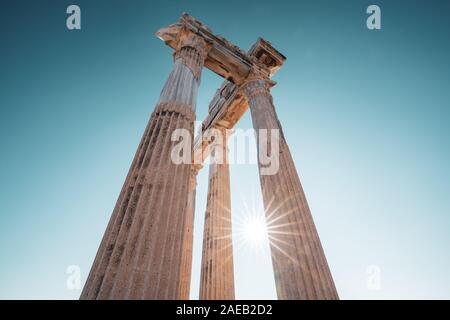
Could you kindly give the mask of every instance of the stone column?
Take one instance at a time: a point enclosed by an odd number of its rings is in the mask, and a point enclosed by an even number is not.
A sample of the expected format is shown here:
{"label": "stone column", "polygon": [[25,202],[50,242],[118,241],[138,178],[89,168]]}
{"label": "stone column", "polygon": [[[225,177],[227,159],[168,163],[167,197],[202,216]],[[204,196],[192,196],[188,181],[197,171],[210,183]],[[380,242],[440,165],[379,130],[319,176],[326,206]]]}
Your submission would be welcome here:
{"label": "stone column", "polygon": [[222,141],[213,148],[211,155],[211,162],[210,166],[207,205],[205,216],[200,285],[200,291],[199,298],[202,300],[230,300],[235,299],[234,288],[234,280],[232,236],[230,185],[230,181],[228,161],[228,153],[226,129],[221,129]]}
{"label": "stone column", "polygon": [[[279,167],[274,174],[264,174],[267,167],[261,163],[261,158],[259,158],[259,167],[260,179],[268,229],[278,299],[339,299],[309,208],[291,155],[283,134],[282,129],[275,110],[269,89],[274,83],[268,79],[256,78],[243,86],[251,111],[253,126],[256,131],[258,146],[258,155],[265,151],[262,147],[261,140],[258,134],[260,129],[272,129],[279,130]],[[270,144],[266,152],[270,154],[271,150],[277,149]],[[270,131],[267,139],[270,143]]]}
{"label": "stone column", "polygon": [[150,119],[117,202],[80,299],[179,299],[180,289],[182,250],[187,211],[189,183],[191,164],[175,164],[171,158],[171,150],[180,141],[171,141],[171,134],[176,129],[186,129],[193,136],[196,100],[202,67],[210,46],[205,43],[203,39],[186,30],[179,38],[179,43],[174,55],[174,67],[161,93],[160,99]]}
{"label": "stone column", "polygon": [[193,232],[195,212],[196,184],[196,178],[199,170],[201,166],[193,165],[191,167],[191,177],[189,187],[189,193],[187,205],[186,209],[185,226],[182,254],[181,267],[182,272],[180,284],[180,299],[185,300],[189,300],[190,294],[191,275],[192,269],[193,240]]}

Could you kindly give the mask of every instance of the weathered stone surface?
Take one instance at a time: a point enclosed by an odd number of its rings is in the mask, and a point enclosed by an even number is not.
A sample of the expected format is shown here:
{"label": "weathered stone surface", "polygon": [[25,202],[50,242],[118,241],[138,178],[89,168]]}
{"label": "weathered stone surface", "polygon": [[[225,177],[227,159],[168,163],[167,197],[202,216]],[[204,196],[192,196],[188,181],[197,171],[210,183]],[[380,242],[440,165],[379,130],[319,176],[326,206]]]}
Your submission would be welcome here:
{"label": "weathered stone surface", "polygon": [[[269,224],[276,220],[275,235],[271,240],[272,258],[278,295],[279,299],[338,299],[337,293],[291,156],[276,115],[269,89],[274,83],[268,79],[283,65],[285,57],[268,42],[260,38],[247,54],[222,37],[213,34],[210,29],[187,14],[183,14],[178,23],[162,29],[156,34],[174,49],[174,67],[161,93],[160,99],[148,123],[106,230],[80,299],[189,299],[192,259],[192,238],[195,202],[195,176],[209,154],[210,141],[197,138],[193,154],[197,164],[174,164],[169,157],[174,143],[170,138],[173,131],[182,128],[193,134],[196,100],[202,67],[205,66],[226,79],[211,102],[208,116],[203,123],[201,132],[214,128],[232,128],[250,106],[255,129],[281,129],[280,170],[274,175],[260,175],[263,198]],[[234,295],[229,178],[228,164],[215,164],[210,167],[210,180],[203,252],[200,299],[233,299]]]}
{"label": "weathered stone surface", "polygon": [[180,299],[189,300],[191,279],[192,267],[193,241],[193,234],[195,211],[195,203],[197,179],[197,175],[199,171],[202,167],[201,165],[192,165],[190,173],[189,192],[189,196],[187,205],[186,210],[184,237],[182,245],[182,261],[180,287]]}
{"label": "weathered stone surface", "polygon": [[177,23],[173,24],[168,27],[161,29],[155,34],[169,46],[176,50],[178,49],[180,41],[182,41],[186,33],[192,33],[197,35],[206,41],[211,47],[206,57],[205,66],[214,72],[228,80],[239,84],[243,82],[251,69],[252,62],[248,57],[246,53],[220,36],[214,35],[210,29],[188,14],[183,14]]}
{"label": "weathered stone surface", "polygon": [[[248,109],[248,102],[240,87],[231,81],[225,80],[215,94],[209,106],[209,112],[202,124],[201,131],[197,136],[195,140],[194,153],[194,160],[201,163],[209,156],[210,149],[209,147],[210,141],[202,139],[203,133],[209,129],[219,127],[225,127],[231,130]],[[247,53],[248,60],[252,61],[252,66],[256,68],[266,76],[271,77],[281,68],[286,58],[280,53],[266,40],[259,38]],[[243,82],[247,81],[251,73],[249,72]]]}
{"label": "weathered stone surface", "polygon": [[196,190],[194,189],[189,191],[188,202],[187,201],[185,223],[184,236],[182,246],[181,270],[180,285],[180,299],[185,300],[189,300],[190,290],[191,277],[192,265],[193,243],[193,231],[195,211],[195,202]]}
{"label": "weathered stone surface", "polygon": [[[254,129],[274,129],[280,131],[279,160],[279,170],[274,175],[264,175],[260,173],[263,166],[259,161],[260,176],[263,199],[268,225],[273,266],[274,270],[278,299],[339,299],[306,199],[291,155],[285,140],[280,123],[277,116],[269,90],[273,84],[267,79],[257,79],[246,84],[244,90],[249,102]],[[267,151],[270,152],[271,145]]]}
{"label": "weathered stone surface", "polygon": [[222,141],[216,143],[212,155],[209,174],[209,182],[206,213],[205,218],[203,244],[199,298],[202,300],[230,300],[235,298],[234,289],[234,278],[233,261],[231,208],[230,181],[228,161],[227,134],[226,129],[221,129]]}
{"label": "weathered stone surface", "polygon": [[191,164],[173,164],[170,154],[175,142],[171,141],[171,135],[174,130],[182,128],[193,134],[193,122],[195,118],[195,104],[200,77],[192,68],[201,68],[208,45],[201,39],[192,42],[192,37],[186,37],[187,41],[180,43],[173,69],[162,91],[160,99],[151,117],[108,226],[80,299],[177,299],[181,297],[182,255],[185,224],[191,220],[186,220]]}

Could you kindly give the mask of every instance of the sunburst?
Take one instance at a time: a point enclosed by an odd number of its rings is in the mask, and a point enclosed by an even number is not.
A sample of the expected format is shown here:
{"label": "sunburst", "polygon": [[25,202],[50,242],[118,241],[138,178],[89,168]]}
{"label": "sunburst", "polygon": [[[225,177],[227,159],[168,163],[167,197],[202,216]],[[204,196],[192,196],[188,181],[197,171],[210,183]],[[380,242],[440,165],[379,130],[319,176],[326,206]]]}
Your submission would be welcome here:
{"label": "sunburst", "polygon": [[[227,261],[232,258],[232,254],[228,249],[233,244],[233,251],[243,250],[247,253],[252,254],[268,254],[278,252],[290,259],[294,263],[298,263],[289,253],[295,245],[289,242],[289,236],[298,235],[289,231],[289,226],[295,224],[290,218],[291,212],[280,212],[283,208],[285,203],[290,200],[290,198],[267,212],[265,212],[263,205],[253,192],[250,203],[241,196],[240,202],[241,206],[233,219],[232,230],[227,229],[222,232],[225,236],[216,237],[216,240],[225,239],[232,239],[234,240],[218,250],[227,255],[222,261]],[[273,198],[268,205],[269,208],[273,207]],[[230,219],[221,217],[223,219],[229,220]],[[229,212],[228,208],[223,208]]]}

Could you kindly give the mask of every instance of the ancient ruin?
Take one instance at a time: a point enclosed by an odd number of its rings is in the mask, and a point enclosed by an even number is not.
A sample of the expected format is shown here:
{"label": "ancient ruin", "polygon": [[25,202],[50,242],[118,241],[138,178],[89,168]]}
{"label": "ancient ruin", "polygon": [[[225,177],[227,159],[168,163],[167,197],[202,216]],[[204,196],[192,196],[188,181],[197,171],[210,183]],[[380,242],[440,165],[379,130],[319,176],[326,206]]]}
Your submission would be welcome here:
{"label": "ancient ruin", "polygon": [[[270,91],[275,84],[270,78],[281,68],[286,58],[267,41],[259,38],[249,51],[245,52],[222,37],[216,35],[207,27],[187,14],[183,14],[178,22],[157,32],[157,36],[174,50],[174,65],[146,128],[118,199],[82,293],[81,299],[189,299],[192,260],[193,228],[195,209],[196,176],[206,158],[211,154],[213,161],[210,166],[208,195],[203,244],[200,295],[200,299],[235,299],[231,234],[231,206],[229,169],[227,162],[214,163],[218,150],[226,161],[228,153],[226,129],[232,129],[244,113],[250,108],[254,129],[278,129],[280,133],[279,154],[279,170],[274,174],[267,175],[260,173],[265,165],[259,162],[260,180],[267,221],[277,221],[277,234],[270,243],[278,299],[338,299],[337,292],[291,155],[283,134]],[[225,79],[210,103],[208,116],[203,123],[192,150],[192,158],[198,160],[190,164],[174,164],[170,155],[175,142],[170,139],[174,129],[186,129],[194,136],[196,98],[202,71],[204,66]],[[212,140],[203,139],[202,131],[214,129],[224,132],[224,140],[213,142],[219,147],[211,148]]]}

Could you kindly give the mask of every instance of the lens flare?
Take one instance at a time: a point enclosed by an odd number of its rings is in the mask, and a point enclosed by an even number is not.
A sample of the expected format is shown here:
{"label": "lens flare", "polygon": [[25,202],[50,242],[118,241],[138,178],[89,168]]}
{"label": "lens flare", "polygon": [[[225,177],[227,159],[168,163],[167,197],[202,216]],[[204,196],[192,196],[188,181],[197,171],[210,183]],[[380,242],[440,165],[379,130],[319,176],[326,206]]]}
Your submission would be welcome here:
{"label": "lens flare", "polygon": [[243,223],[243,237],[245,241],[252,246],[255,247],[261,246],[267,239],[267,231],[265,219],[262,217],[248,217]]}

